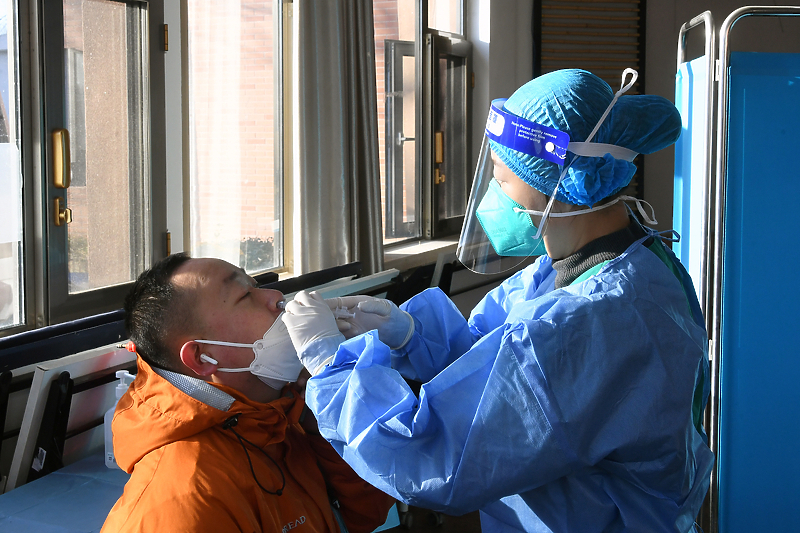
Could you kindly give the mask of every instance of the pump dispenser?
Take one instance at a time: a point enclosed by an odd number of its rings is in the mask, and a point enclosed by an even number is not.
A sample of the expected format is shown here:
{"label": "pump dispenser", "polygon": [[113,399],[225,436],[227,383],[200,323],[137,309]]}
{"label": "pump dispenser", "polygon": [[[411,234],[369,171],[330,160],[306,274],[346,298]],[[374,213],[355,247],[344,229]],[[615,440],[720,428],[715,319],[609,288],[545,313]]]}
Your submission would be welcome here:
{"label": "pump dispenser", "polygon": [[113,448],[113,439],[111,425],[115,409],[118,401],[127,390],[135,378],[135,376],[126,371],[116,371],[116,377],[120,380],[115,389],[116,399],[114,404],[104,415],[105,456],[105,463],[108,468],[116,468],[117,464],[115,458]]}

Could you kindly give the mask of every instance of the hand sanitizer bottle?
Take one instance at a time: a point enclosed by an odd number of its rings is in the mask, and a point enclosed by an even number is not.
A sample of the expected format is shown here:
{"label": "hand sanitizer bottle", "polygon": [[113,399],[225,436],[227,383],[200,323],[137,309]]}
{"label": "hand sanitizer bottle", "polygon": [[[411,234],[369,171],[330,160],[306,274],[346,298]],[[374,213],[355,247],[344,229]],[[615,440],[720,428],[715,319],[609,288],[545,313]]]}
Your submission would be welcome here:
{"label": "hand sanitizer bottle", "polygon": [[111,425],[117,402],[126,391],[136,377],[125,370],[116,372],[116,377],[120,380],[115,389],[116,399],[115,403],[104,415],[105,456],[105,463],[108,468],[118,468],[115,458],[113,448],[113,438]]}

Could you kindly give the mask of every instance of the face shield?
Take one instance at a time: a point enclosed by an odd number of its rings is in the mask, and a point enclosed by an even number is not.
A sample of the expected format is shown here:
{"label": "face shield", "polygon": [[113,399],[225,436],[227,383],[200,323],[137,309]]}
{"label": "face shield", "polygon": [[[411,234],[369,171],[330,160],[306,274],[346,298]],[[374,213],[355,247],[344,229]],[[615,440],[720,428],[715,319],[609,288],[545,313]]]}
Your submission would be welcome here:
{"label": "face shield", "polygon": [[[520,201],[519,193],[516,199],[503,190],[500,180],[495,180],[496,158],[491,157],[493,143],[527,154],[542,158],[558,165],[564,165],[569,138],[566,133],[522,118],[505,111],[503,104],[506,100],[494,100],[491,106],[464,222],[456,254],[459,260],[469,269],[479,273],[496,273],[515,268],[529,256],[546,254],[541,237],[543,228],[536,226]],[[534,189],[521,181],[509,187],[511,194],[525,191],[524,187]]]}
{"label": "face shield", "polygon": [[[615,96],[585,142],[571,142],[568,133],[522,118],[504,109],[505,99],[495,100],[491,106],[456,255],[465,266],[476,273],[493,274],[516,268],[529,257],[547,254],[543,239],[550,217],[573,216],[592,211],[592,208],[564,213],[552,213],[552,208],[563,179],[576,156],[602,157],[606,154],[630,161],[638,154],[623,147],[590,142],[620,95],[627,91],[635,82],[637,75],[632,69],[626,69],[623,75],[623,86]],[[559,176],[552,190],[542,190],[539,186],[535,188],[514,175],[506,178],[511,170],[493,155],[493,148],[504,147],[526,155],[545,160],[560,166]],[[530,204],[536,190],[547,199],[542,211],[531,210],[523,204]],[[633,74],[632,80],[625,85],[626,74]],[[573,155],[572,160],[566,156],[569,150]]]}

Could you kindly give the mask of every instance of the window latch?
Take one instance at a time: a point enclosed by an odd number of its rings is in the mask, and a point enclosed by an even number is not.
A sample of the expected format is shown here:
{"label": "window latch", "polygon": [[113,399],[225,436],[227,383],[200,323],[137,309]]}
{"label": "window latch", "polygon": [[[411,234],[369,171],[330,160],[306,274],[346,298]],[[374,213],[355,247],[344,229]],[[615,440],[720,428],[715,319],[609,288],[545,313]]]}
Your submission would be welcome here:
{"label": "window latch", "polygon": [[60,226],[68,224],[72,222],[72,212],[70,208],[62,207],[63,198],[57,197],[54,200],[54,221],[56,226]]}

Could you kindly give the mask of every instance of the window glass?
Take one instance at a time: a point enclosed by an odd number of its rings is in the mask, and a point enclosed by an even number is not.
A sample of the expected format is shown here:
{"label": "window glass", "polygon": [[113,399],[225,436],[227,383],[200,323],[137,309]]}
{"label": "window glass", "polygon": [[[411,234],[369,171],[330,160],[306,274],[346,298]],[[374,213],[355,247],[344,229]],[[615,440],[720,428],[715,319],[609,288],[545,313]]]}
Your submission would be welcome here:
{"label": "window glass", "polygon": [[17,39],[16,14],[13,10],[14,2],[0,2],[0,207],[0,290],[0,329],[22,324],[24,315],[23,302],[23,263],[22,220],[22,185],[20,159],[19,126],[19,81],[18,60],[16,43]]}
{"label": "window glass", "polygon": [[69,294],[131,282],[145,267],[149,224],[147,192],[149,176],[146,136],[148,129],[145,108],[147,72],[143,48],[143,4],[96,0],[64,0],[64,102],[67,128],[70,134],[71,184],[66,191],[67,203],[72,212],[72,222],[67,225],[68,271]]}
{"label": "window glass", "polygon": [[252,274],[282,266],[283,237],[281,169],[282,126],[276,113],[276,101],[281,102],[281,85],[278,81],[281,49],[274,25],[280,18],[274,0],[188,0],[190,163],[190,250],[193,256],[217,257],[239,265]]}
{"label": "window glass", "polygon": [[415,39],[416,9],[414,0],[375,0],[373,4],[376,56],[376,79],[378,110],[379,151],[381,155],[380,168],[382,215],[385,244],[420,236],[421,220],[418,211],[420,203],[416,159],[416,134]]}
{"label": "window glass", "polygon": [[429,0],[428,5],[428,24],[429,28],[456,34],[463,35],[463,0]]}

